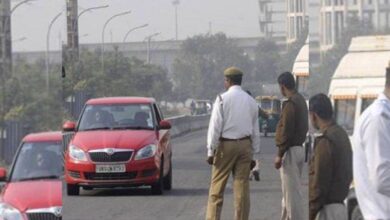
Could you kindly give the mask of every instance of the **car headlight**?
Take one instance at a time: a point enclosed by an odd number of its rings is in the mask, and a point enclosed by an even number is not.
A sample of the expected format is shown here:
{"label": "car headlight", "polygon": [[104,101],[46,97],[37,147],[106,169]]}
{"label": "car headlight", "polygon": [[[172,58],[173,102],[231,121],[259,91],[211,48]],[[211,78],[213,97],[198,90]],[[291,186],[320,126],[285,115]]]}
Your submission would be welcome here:
{"label": "car headlight", "polygon": [[155,155],[157,150],[157,146],[153,144],[152,144],[144,147],[138,151],[135,157],[135,161],[136,160],[146,159],[154,156]]}
{"label": "car headlight", "polygon": [[20,211],[8,204],[4,203],[0,203],[0,219],[13,220],[24,220],[24,219]]}
{"label": "car headlight", "polygon": [[69,148],[69,155],[72,159],[80,161],[87,161],[87,157],[85,152],[81,149],[74,145],[70,145]]}

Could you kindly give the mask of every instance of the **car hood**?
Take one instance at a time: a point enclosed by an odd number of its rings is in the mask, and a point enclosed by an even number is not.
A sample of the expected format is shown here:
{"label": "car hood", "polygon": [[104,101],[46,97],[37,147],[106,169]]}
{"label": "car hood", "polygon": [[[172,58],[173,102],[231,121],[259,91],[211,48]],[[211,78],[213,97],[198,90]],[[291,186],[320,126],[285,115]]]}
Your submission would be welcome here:
{"label": "car hood", "polygon": [[29,209],[33,209],[46,208],[57,206],[62,206],[62,184],[61,180],[37,180],[34,181],[13,182],[6,184],[2,192],[1,201],[11,205],[21,211],[24,212]]}
{"label": "car hood", "polygon": [[104,148],[117,148],[132,149],[137,150],[143,147],[148,144],[156,143],[156,132],[151,130],[104,130],[102,131],[81,131],[76,133],[71,143],[71,144],[75,145],[85,151],[87,151]]}

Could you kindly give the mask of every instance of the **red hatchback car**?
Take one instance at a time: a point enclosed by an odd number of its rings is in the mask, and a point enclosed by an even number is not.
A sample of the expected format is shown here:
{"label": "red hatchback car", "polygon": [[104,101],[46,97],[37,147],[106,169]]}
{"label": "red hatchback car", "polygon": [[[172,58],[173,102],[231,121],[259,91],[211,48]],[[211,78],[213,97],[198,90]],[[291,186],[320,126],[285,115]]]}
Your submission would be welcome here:
{"label": "red hatchback car", "polygon": [[73,122],[66,122],[63,127],[64,132],[75,132],[70,141],[65,154],[65,177],[68,195],[79,195],[81,186],[85,191],[95,188],[132,187],[137,186],[151,186],[152,194],[162,194],[163,190],[170,190],[172,186],[172,164],[171,160],[172,154],[169,130],[171,126],[169,122],[164,120],[160,110],[154,99],[150,98],[130,97],[114,97],[93,99],[87,101],[77,124]]}
{"label": "red hatchback car", "polygon": [[14,161],[10,167],[8,178],[4,168],[0,168],[0,179],[3,183],[0,198],[0,219],[25,220],[39,220],[43,219],[58,220],[62,219],[62,182],[60,178],[63,176],[63,148],[61,143],[62,137],[61,132],[49,132],[45,133],[30,134],[23,139],[14,159]]}

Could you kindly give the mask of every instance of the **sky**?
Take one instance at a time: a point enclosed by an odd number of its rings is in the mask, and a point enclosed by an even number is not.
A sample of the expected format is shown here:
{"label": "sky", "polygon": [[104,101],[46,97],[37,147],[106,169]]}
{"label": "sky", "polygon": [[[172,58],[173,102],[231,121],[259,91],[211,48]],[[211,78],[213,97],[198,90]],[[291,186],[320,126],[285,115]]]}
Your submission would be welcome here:
{"label": "sky", "polygon": [[[174,7],[171,0],[79,0],[79,13],[86,8],[107,5],[110,7],[89,12],[80,17],[79,24],[80,43],[101,43],[103,25],[109,17],[118,13],[131,10],[130,14],[115,18],[108,25],[105,32],[105,42],[122,42],[125,35],[130,29],[144,24],[149,24],[145,28],[134,31],[128,36],[128,41],[143,41],[149,34],[160,33],[154,40],[172,40],[175,36]],[[184,39],[199,34],[205,34],[209,32],[211,26],[212,33],[223,32],[230,37],[257,37],[260,33],[258,21],[259,13],[258,0],[181,0],[178,7],[179,39]],[[50,33],[50,50],[58,50],[62,42],[66,42],[66,31],[65,0],[35,0],[16,9],[12,15],[12,35],[14,51],[39,51],[46,50],[46,38],[50,21],[59,13],[63,12],[62,16],[54,23]],[[13,0],[12,7],[22,0]]]}

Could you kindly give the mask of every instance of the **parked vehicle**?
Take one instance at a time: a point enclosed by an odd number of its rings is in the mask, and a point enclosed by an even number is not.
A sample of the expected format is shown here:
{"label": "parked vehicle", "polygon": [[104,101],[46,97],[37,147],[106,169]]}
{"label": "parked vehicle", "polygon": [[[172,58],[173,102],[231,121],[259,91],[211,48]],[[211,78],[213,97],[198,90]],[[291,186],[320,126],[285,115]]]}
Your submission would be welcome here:
{"label": "parked vehicle", "polygon": [[14,157],[14,161],[10,167],[8,177],[6,169],[0,167],[0,180],[2,183],[2,188],[0,198],[0,219],[25,220],[38,220],[45,219],[58,220],[62,219],[62,182],[60,179],[63,175],[63,152],[61,144],[62,137],[61,132],[47,132],[27,135],[23,140]]}
{"label": "parked vehicle", "polygon": [[191,114],[193,115],[197,115],[210,114],[211,112],[212,105],[210,100],[193,100],[191,104]]}
{"label": "parked vehicle", "polygon": [[[355,123],[366,108],[373,103],[373,102],[384,89],[385,77],[385,70],[390,59],[390,36],[370,36],[368,37],[359,37],[353,38],[348,52],[341,60],[332,78],[329,91],[329,95],[333,103],[336,121],[352,136],[355,125]],[[358,202],[355,195],[352,183],[350,192],[346,202],[350,220],[364,219],[359,209]]]}
{"label": "parked vehicle", "polygon": [[97,188],[132,187],[137,186],[151,186],[152,194],[162,194],[164,190],[170,190],[172,186],[172,153],[170,135],[171,124],[164,119],[158,106],[153,98],[129,97],[113,97],[109,98],[90,99],[86,104],[78,122],[66,122],[63,126],[63,130],[67,132],[75,132],[65,152],[65,177],[68,195],[78,195],[81,187],[86,190]]}
{"label": "parked vehicle", "polygon": [[259,129],[262,134],[263,132],[265,137],[266,135],[267,137],[268,133],[274,133],[276,130],[277,125],[280,119],[281,109],[281,100],[275,96],[260,96],[256,98],[256,99],[260,108],[268,115],[268,118],[264,117],[259,117]]}

